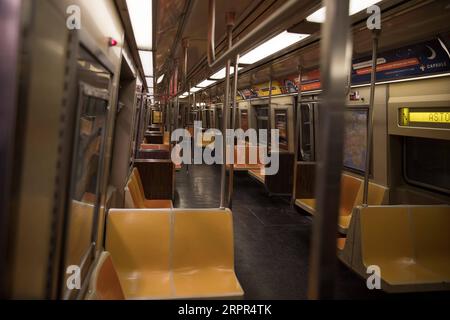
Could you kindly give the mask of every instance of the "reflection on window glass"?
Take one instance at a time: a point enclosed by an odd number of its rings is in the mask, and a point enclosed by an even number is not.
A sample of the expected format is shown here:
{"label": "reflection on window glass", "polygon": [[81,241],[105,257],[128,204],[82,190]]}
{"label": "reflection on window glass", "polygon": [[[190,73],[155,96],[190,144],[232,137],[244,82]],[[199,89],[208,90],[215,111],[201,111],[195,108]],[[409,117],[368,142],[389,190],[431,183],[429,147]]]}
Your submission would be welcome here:
{"label": "reflection on window glass", "polygon": [[80,127],[78,139],[77,154],[76,159],[77,167],[73,199],[94,204],[96,197],[99,174],[99,168],[100,156],[106,122],[107,105],[107,101],[91,96],[83,96],[82,100],[80,120]]}
{"label": "reflection on window glass", "polygon": [[404,151],[405,179],[411,183],[419,185],[440,191],[450,193],[450,141],[446,140],[441,140],[410,137],[405,137]]}
{"label": "reflection on window glass", "polygon": [[[81,266],[82,281],[86,281],[87,271],[93,260],[93,243],[97,234],[94,228],[94,222],[103,209],[101,201],[100,179],[102,175],[102,164],[104,157],[103,153],[106,136],[109,100],[109,90],[111,75],[97,60],[81,47],[79,51],[77,74],[78,98],[75,106],[76,110],[75,128],[72,153],[72,168],[70,180],[69,208],[67,218],[67,226],[65,244],[65,269],[71,265]],[[71,292],[64,286],[65,298],[75,293]]]}

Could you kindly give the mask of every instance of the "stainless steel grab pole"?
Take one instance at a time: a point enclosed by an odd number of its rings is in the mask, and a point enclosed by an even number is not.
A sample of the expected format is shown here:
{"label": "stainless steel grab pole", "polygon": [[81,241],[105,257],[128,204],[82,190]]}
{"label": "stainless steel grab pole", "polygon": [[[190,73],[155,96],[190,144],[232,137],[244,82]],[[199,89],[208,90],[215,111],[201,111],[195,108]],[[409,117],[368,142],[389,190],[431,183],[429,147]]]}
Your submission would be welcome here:
{"label": "stainless steel grab pole", "polygon": [[352,53],[349,49],[350,26],[349,11],[349,0],[324,0],[323,3],[326,8],[326,20],[322,27],[321,58],[321,64],[323,99],[319,109],[321,130],[319,147],[320,149],[316,180],[316,190],[317,214],[314,220],[311,251],[308,295],[309,299],[331,299],[334,295],[335,272],[337,261],[336,249],[337,227],[340,201],[341,173],[343,162],[343,148],[344,114],[345,109],[347,76]]}
{"label": "stainless steel grab pole", "polygon": [[[222,110],[222,146],[222,150],[223,162],[221,170],[221,190],[220,207],[225,208],[228,204],[226,176],[227,176],[227,141],[226,132],[228,127],[229,121],[229,114],[228,110],[230,105],[230,75],[231,61],[232,60],[228,59],[226,65],[225,94],[225,99]],[[232,29],[233,27],[229,22],[227,27],[228,41],[230,48],[232,44]]]}
{"label": "stainless steel grab pole", "polygon": [[369,107],[369,113],[367,139],[367,144],[365,164],[364,188],[363,197],[363,206],[368,206],[368,201],[370,170],[371,158],[372,154],[373,138],[373,120],[374,106],[376,83],[376,71],[378,50],[378,46],[379,30],[375,29],[373,32],[372,70],[371,75],[370,98]]}
{"label": "stainless steel grab pole", "polygon": [[[231,127],[234,132],[236,125],[237,114],[238,112],[236,98],[237,98],[238,86],[238,78],[239,72],[238,68],[239,62],[239,55],[238,55],[235,60],[234,69],[234,80],[232,98],[232,122]],[[229,178],[228,199],[228,206],[231,210],[232,206],[232,199],[234,188],[234,166],[233,162],[230,166]]]}
{"label": "stainless steel grab pole", "polygon": [[299,156],[299,146],[301,142],[300,136],[301,132],[301,99],[302,91],[301,84],[302,70],[301,66],[298,66],[298,81],[299,81],[297,97],[297,102],[294,108],[295,132],[294,143],[294,162],[293,175],[294,179],[293,184],[293,190],[292,195],[291,204],[294,205],[296,198],[296,189],[297,173],[298,175],[297,168],[297,164]]}

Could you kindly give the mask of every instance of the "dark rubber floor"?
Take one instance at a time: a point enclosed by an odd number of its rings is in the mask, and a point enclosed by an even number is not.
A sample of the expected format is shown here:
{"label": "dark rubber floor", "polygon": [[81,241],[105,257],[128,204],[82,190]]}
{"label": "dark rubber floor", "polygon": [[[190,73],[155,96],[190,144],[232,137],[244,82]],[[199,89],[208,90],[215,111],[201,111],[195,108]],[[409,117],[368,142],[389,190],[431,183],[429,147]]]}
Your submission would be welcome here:
{"label": "dark rubber floor", "polygon": [[[235,258],[237,275],[245,292],[245,299],[307,299],[308,274],[310,246],[310,237],[312,226],[312,218],[306,214],[298,211],[290,206],[289,198],[269,197],[262,185],[247,175],[247,173],[241,172],[235,175],[233,202],[233,210],[235,237]],[[189,172],[184,167],[176,176],[176,193],[175,206],[181,208],[210,208],[219,207],[220,197],[220,168],[216,166],[189,166]],[[389,295],[377,290],[368,290],[364,280],[355,274],[340,262],[337,271],[335,298],[340,299],[413,298],[450,298],[450,293],[438,293]]]}

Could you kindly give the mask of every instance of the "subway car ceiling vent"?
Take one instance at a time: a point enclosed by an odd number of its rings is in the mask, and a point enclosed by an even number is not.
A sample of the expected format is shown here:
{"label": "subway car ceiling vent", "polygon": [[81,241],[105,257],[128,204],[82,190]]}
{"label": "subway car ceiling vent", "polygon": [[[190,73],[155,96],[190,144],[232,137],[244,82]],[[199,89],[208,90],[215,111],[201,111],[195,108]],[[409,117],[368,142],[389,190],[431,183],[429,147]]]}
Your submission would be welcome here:
{"label": "subway car ceiling vent", "polygon": [[[350,0],[350,2],[349,15],[353,15],[360,12],[365,9],[366,9],[371,6],[382,1],[383,0]],[[307,17],[307,21],[312,22],[319,23],[323,23],[325,20],[326,12],[326,8],[322,7]]]}

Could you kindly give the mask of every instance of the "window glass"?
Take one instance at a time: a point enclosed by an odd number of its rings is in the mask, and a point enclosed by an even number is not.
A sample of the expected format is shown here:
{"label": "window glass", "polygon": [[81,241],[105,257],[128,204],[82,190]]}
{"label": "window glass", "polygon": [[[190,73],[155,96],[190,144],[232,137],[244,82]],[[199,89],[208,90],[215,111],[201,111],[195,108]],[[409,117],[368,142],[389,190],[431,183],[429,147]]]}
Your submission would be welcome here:
{"label": "window glass", "polygon": [[259,130],[268,130],[269,128],[269,106],[267,105],[263,105],[265,106],[261,106],[255,107],[256,121],[256,128],[258,132],[258,140],[260,144],[265,145],[269,145],[270,147],[270,131],[265,131],[267,132],[266,139],[265,138],[260,136]]}
{"label": "window glass", "polygon": [[287,150],[289,149],[288,142],[288,127],[287,110],[276,110],[275,113],[275,129],[279,129],[279,146],[280,150]]}
{"label": "window glass", "polygon": [[446,140],[440,140],[423,138],[409,137],[404,137],[404,167],[405,179],[410,183],[447,193],[450,193],[450,141]]}
{"label": "window glass", "polygon": [[344,147],[344,167],[360,172],[364,172],[365,168],[367,143],[368,125],[368,108],[348,108],[345,113]]}
{"label": "window glass", "polygon": [[[78,90],[78,97],[76,105],[76,122],[74,136],[72,156],[72,168],[70,180],[70,189],[65,238],[65,270],[70,266],[74,265],[80,267],[81,271],[82,281],[86,281],[87,271],[94,258],[93,250],[97,235],[96,221],[102,212],[101,180],[104,158],[104,150],[109,109],[109,91],[111,75],[97,60],[84,49],[80,48],[78,60],[77,76]],[[75,293],[69,290],[64,286],[64,295],[66,299]]]}

